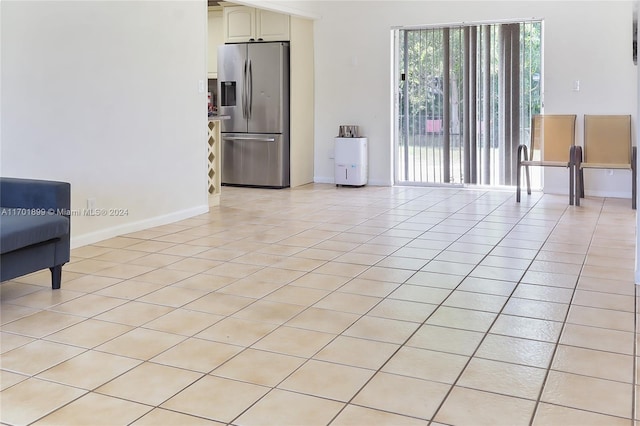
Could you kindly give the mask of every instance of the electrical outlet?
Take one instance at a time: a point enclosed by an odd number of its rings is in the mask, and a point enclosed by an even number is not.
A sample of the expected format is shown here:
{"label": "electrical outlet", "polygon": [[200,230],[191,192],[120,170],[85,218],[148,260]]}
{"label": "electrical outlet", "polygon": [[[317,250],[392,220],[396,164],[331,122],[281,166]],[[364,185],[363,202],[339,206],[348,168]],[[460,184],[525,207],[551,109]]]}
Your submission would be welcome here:
{"label": "electrical outlet", "polygon": [[88,210],[95,210],[96,208],[96,198],[88,198],[86,201],[86,205]]}

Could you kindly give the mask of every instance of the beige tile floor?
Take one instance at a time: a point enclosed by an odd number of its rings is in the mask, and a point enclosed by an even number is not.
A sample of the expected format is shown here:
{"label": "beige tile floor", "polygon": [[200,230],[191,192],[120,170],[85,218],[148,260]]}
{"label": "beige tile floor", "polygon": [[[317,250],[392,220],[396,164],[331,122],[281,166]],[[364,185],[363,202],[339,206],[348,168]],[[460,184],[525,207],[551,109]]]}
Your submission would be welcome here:
{"label": "beige tile floor", "polygon": [[590,198],[580,207],[567,206],[566,197],[535,194],[516,204],[512,192],[441,188],[387,187],[341,188],[319,184],[288,190],[224,188],[221,206],[202,216],[73,249],[71,262],[65,266],[61,291],[50,290],[48,270],[1,284],[1,423],[10,425],[216,425],[631,425],[637,417],[636,290],[634,285],[635,215],[628,200]]}

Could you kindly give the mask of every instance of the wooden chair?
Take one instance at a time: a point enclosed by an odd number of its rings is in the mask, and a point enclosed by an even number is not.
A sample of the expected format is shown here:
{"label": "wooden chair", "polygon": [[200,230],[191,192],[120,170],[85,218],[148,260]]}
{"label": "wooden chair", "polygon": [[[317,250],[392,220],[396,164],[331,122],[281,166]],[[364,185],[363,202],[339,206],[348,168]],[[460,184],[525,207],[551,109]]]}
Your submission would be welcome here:
{"label": "wooden chair", "polygon": [[[520,202],[522,168],[524,167],[526,175],[527,194],[531,195],[529,166],[562,167],[569,168],[569,202],[572,206],[574,202],[574,171],[575,129],[576,115],[534,115],[532,118],[530,148],[522,144],[518,147],[517,156],[517,186],[516,201]],[[527,154],[529,148],[532,155]]]}
{"label": "wooden chair", "polygon": [[630,170],[632,179],[632,208],[636,210],[636,161],[637,153],[636,147],[632,146],[631,127],[631,115],[584,115],[584,148],[577,147],[575,152],[576,158],[576,186],[575,201],[576,205],[580,206],[580,198],[584,198],[584,169],[589,168]]}

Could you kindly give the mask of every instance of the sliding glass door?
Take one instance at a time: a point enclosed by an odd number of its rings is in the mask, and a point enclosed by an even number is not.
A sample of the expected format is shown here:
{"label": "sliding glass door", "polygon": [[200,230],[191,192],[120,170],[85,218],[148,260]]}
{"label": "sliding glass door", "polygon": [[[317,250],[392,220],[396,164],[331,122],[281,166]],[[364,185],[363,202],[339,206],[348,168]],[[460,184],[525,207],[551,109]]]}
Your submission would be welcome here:
{"label": "sliding glass door", "polygon": [[515,185],[515,166],[517,145],[528,140],[532,115],[540,112],[542,106],[541,21],[503,24],[471,25],[431,28],[409,28],[395,30],[395,70],[396,86],[395,109],[396,183]]}

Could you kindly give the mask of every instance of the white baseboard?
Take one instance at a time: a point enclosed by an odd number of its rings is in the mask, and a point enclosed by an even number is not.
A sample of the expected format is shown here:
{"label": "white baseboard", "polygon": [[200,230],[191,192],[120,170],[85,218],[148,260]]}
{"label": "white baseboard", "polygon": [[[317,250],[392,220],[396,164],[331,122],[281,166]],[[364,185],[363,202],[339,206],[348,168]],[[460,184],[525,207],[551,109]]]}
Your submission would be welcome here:
{"label": "white baseboard", "polygon": [[[335,184],[335,180],[334,176],[330,177],[314,176],[314,183]],[[389,181],[375,180],[369,179],[367,183],[367,185],[374,186],[392,186],[391,182]]]}
{"label": "white baseboard", "polygon": [[393,186],[391,182],[390,181],[386,181],[380,180],[371,179],[368,181],[368,185],[375,186]]}
{"label": "white baseboard", "polygon": [[592,191],[586,190],[584,195],[588,197],[590,196],[594,197],[609,198],[626,198],[631,199],[631,191]]}
{"label": "white baseboard", "polygon": [[76,248],[91,244],[111,238],[134,232],[172,223],[202,214],[209,212],[209,206],[205,205],[201,205],[196,207],[146,219],[135,222],[128,223],[92,232],[71,237],[71,249]]}
{"label": "white baseboard", "polygon": [[314,183],[318,183],[333,184],[335,183],[335,179],[333,176],[329,177],[314,176]]}

